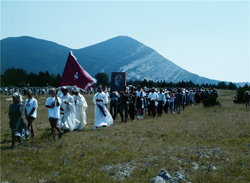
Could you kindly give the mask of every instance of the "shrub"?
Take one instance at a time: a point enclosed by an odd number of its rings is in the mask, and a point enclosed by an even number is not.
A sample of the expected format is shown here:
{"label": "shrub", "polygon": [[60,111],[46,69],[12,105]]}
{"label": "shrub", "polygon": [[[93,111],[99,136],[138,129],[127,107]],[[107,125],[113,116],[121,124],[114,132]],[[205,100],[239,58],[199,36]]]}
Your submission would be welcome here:
{"label": "shrub", "polygon": [[243,87],[239,87],[239,89],[237,91],[236,97],[235,95],[234,98],[233,102],[236,103],[244,103],[245,101],[245,92],[250,89],[250,85],[249,87],[247,84]]}
{"label": "shrub", "polygon": [[218,96],[216,93],[210,93],[212,94],[208,97],[203,99],[202,102],[205,107],[213,106],[216,105],[220,105],[220,102],[217,100]]}

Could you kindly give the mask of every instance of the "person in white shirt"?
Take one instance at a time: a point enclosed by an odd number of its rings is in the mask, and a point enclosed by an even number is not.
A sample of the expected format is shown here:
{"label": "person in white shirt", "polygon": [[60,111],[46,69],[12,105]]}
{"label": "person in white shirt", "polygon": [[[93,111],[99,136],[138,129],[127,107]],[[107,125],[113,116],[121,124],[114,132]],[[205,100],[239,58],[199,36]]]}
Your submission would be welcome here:
{"label": "person in white shirt", "polygon": [[80,121],[80,123],[77,128],[78,129],[83,129],[86,124],[87,126],[86,117],[86,113],[85,111],[88,107],[87,103],[83,95],[80,94],[80,89],[76,87],[74,87],[74,95],[73,97],[75,104],[76,115],[76,119]]}
{"label": "person in white shirt", "polygon": [[144,102],[144,97],[146,97],[146,95],[144,91],[143,90],[139,84],[138,89],[138,91],[136,93],[136,105],[138,112],[138,118],[141,119],[143,118],[143,114]]}
{"label": "person in white shirt", "polygon": [[159,93],[158,94],[159,98],[158,101],[158,105],[157,109],[158,113],[158,116],[162,116],[163,106],[164,106],[166,102],[166,98],[164,92],[163,94],[163,89],[161,88]]}
{"label": "person in white shirt", "polygon": [[155,117],[157,112],[157,108],[155,107],[159,104],[158,103],[157,101],[159,97],[157,92],[155,92],[155,88],[152,88],[151,93],[148,97],[148,98],[150,102],[150,109],[152,110],[150,110],[152,113],[154,119]]}
{"label": "person in white shirt", "polygon": [[108,99],[106,104],[105,105],[106,109],[109,102],[109,94],[107,86],[105,86],[105,89],[104,87],[103,91],[106,95]]}
{"label": "person in white shirt", "polygon": [[37,109],[38,105],[37,101],[33,96],[33,95],[32,91],[28,91],[27,95],[28,97],[28,99],[26,99],[25,106],[25,115],[28,122],[28,128],[31,134],[31,136],[33,139],[35,135],[34,133],[33,122],[37,116]]}
{"label": "person in white shirt", "polygon": [[93,101],[95,105],[95,123],[93,128],[92,128],[93,130],[98,129],[96,128],[103,126],[101,127],[110,126],[112,123],[113,125],[113,119],[111,115],[107,109],[105,105],[106,104],[107,104],[108,99],[107,95],[103,92],[101,86],[98,87],[98,91],[95,95],[94,94]]}
{"label": "person in white shirt", "polygon": [[60,120],[60,109],[61,99],[57,97],[56,92],[57,91],[53,88],[51,88],[49,94],[50,92],[51,97],[47,98],[45,105],[48,109],[48,115],[49,121],[51,125],[51,129],[54,141],[55,139],[55,128],[59,133],[59,138],[61,138],[62,134],[59,127],[57,126],[58,120],[59,118]]}
{"label": "person in white shirt", "polygon": [[59,122],[59,126],[62,127],[65,131],[72,131],[77,128],[80,123],[80,121],[76,119],[75,104],[75,103],[72,96],[68,93],[68,88],[65,86],[64,85],[61,89],[63,95],[61,98],[62,101],[61,106],[61,118]]}
{"label": "person in white shirt", "polygon": [[164,110],[167,115],[168,113],[168,111],[170,99],[169,91],[166,91],[165,95],[166,101],[164,106]]}
{"label": "person in white shirt", "polygon": [[60,99],[63,95],[63,94],[61,90],[61,87],[58,87],[57,89],[58,93],[57,91],[57,95]]}

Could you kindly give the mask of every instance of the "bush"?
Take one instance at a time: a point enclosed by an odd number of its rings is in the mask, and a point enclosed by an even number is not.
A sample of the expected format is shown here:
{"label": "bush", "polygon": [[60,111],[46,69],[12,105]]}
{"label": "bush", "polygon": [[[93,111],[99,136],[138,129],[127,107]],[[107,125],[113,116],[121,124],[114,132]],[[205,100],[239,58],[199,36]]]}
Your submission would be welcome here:
{"label": "bush", "polygon": [[245,101],[245,92],[250,89],[250,85],[249,87],[247,84],[243,87],[239,87],[239,89],[237,91],[236,97],[235,95],[234,98],[233,102],[236,103],[244,103]]}
{"label": "bush", "polygon": [[212,93],[209,97],[203,99],[202,102],[205,107],[207,107],[211,106],[220,105],[220,103],[217,99],[218,95],[216,93]]}

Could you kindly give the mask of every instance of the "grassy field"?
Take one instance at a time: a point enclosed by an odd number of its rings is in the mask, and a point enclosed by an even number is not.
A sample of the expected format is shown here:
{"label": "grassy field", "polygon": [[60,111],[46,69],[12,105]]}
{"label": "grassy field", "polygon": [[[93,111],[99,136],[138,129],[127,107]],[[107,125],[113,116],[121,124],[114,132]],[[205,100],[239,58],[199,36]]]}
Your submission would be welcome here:
{"label": "grassy field", "polygon": [[180,172],[190,182],[250,182],[250,108],[246,109],[245,104],[233,104],[233,98],[237,91],[223,90],[218,90],[220,106],[205,108],[201,104],[187,107],[181,114],[165,114],[161,117],[150,119],[145,114],[143,120],[130,121],[126,124],[120,123],[120,119],[115,120],[113,125],[105,129],[91,130],[94,124],[94,106],[92,101],[93,95],[85,95],[89,106],[86,112],[88,125],[81,131],[75,131],[64,134],[62,138],[53,142],[47,115],[47,110],[44,106],[46,98],[38,96],[34,97],[39,101],[38,117],[34,122],[36,138],[25,141],[23,146],[19,146],[14,149],[10,149],[11,143],[11,132],[9,128],[8,107],[12,101],[5,100],[10,96],[1,96],[1,182],[6,181],[11,183],[56,182],[129,182],[137,182],[144,183],[148,182],[160,172],[161,168],[166,169],[173,177],[176,172]]}

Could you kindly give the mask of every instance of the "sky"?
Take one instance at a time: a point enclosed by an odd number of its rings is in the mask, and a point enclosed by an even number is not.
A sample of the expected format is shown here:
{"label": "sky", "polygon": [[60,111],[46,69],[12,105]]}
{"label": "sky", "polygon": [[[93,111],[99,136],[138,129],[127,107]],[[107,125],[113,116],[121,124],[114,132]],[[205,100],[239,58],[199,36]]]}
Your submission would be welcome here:
{"label": "sky", "polygon": [[140,0],[136,1],[79,1],[34,1],[7,1],[1,0],[1,40],[8,37],[29,36],[54,42],[73,49],[77,49],[82,48],[102,42],[117,36],[128,36],[150,47],[169,60],[186,70],[204,77],[223,81],[240,82],[250,82],[250,48],[249,44],[250,40],[250,24],[249,20],[250,16],[250,3],[248,0],[242,1],[218,1],[214,0],[206,1],[201,0],[191,1],[184,0],[180,1],[144,1]]}

